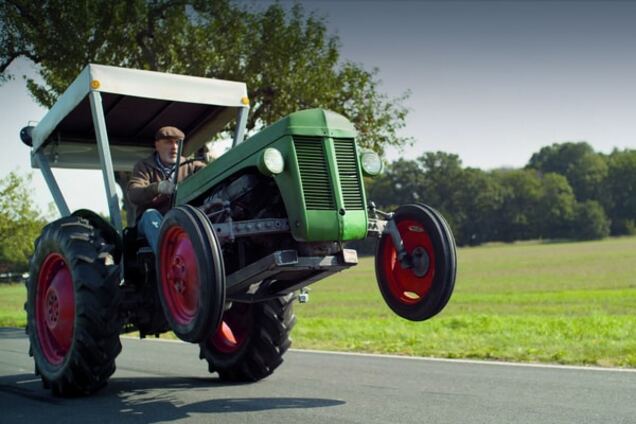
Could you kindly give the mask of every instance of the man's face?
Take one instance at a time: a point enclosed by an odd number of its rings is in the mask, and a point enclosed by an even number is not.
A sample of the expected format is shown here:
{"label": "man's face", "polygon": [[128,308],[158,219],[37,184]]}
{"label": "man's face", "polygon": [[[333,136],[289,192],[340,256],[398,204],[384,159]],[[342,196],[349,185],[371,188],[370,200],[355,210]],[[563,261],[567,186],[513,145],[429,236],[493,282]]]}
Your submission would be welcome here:
{"label": "man's face", "polygon": [[159,156],[161,161],[166,164],[175,164],[176,162],[178,151],[178,139],[160,139],[155,141],[155,148]]}

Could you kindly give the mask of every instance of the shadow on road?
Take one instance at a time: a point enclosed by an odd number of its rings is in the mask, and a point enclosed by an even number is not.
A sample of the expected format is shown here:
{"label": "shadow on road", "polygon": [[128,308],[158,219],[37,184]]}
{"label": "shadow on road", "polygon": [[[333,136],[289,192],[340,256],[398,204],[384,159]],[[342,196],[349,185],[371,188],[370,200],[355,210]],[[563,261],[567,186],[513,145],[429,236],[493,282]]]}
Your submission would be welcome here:
{"label": "shadow on road", "polygon": [[285,397],[224,397],[224,390],[238,384],[227,384],[215,378],[148,377],[128,378],[114,378],[110,380],[108,386],[92,396],[66,399],[52,396],[48,390],[43,389],[39,380],[32,374],[19,374],[0,377],[0,406],[3,410],[3,422],[116,422],[120,423],[133,422],[153,423],[160,421],[170,421],[184,418],[194,414],[207,414],[252,412],[273,410],[319,408],[343,405],[344,401],[319,398]]}

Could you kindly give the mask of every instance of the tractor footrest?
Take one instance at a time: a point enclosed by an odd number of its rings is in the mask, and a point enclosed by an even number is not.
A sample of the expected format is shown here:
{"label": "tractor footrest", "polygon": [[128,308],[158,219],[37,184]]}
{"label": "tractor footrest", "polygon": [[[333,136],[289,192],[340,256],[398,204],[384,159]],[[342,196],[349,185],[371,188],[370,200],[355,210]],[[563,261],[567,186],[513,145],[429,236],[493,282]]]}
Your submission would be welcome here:
{"label": "tractor footrest", "polygon": [[303,279],[306,285],[334,273],[350,267],[358,263],[356,250],[344,249],[336,255],[320,256],[311,256],[299,257],[297,250],[289,250],[277,251],[231,274],[226,277],[226,292],[231,293],[236,293],[246,289],[251,285],[269,278],[274,279],[281,274],[285,273],[306,271],[308,279]]}

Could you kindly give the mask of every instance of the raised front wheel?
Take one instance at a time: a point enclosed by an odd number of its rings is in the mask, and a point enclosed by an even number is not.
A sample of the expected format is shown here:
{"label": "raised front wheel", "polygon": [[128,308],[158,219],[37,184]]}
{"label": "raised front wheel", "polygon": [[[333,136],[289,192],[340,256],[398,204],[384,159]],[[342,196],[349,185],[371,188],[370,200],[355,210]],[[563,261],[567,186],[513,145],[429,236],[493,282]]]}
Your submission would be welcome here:
{"label": "raised front wheel", "polygon": [[407,255],[404,261],[400,261],[392,237],[386,233],[382,235],[376,253],[375,261],[377,281],[383,297],[388,305],[397,315],[412,321],[421,321],[430,318],[440,312],[447,303],[453,291],[456,272],[456,256],[454,239],[451,230],[441,214],[429,206],[421,204],[399,206],[392,219],[395,223]]}
{"label": "raised front wheel", "polygon": [[220,322],[225,300],[225,274],[221,248],[213,228],[206,216],[196,208],[186,205],[170,210],[162,222],[159,239],[159,249],[157,257],[157,273],[159,284],[159,294],[166,318],[172,329],[180,339],[190,342],[200,342],[218,327]]}

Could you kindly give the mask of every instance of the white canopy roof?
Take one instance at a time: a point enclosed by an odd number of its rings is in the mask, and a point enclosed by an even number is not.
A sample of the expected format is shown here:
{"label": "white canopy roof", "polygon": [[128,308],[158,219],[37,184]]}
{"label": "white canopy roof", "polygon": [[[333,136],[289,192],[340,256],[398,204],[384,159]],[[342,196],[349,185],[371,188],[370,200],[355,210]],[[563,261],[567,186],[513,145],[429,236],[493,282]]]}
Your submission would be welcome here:
{"label": "white canopy roof", "polygon": [[88,93],[92,91],[100,91],[114,170],[130,170],[138,159],[147,156],[153,147],[154,134],[159,127],[169,125],[179,127],[187,134],[183,152],[187,155],[193,153],[235,118],[239,109],[247,107],[247,89],[245,83],[100,65],[88,64],[32,132],[33,149],[44,153],[52,167],[91,169],[99,169],[100,165]]}

